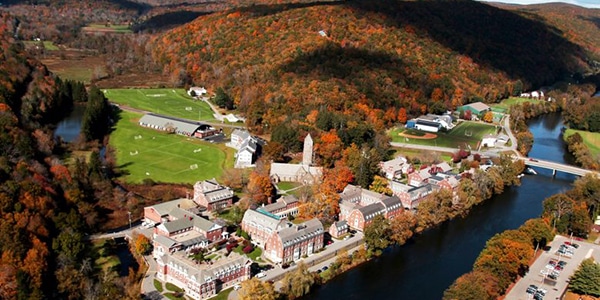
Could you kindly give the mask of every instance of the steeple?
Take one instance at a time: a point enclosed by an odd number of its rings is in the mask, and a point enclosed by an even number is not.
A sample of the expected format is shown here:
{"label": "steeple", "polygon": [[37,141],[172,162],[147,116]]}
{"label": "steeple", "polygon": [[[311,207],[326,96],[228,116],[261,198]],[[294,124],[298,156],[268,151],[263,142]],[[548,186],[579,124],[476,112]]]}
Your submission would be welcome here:
{"label": "steeple", "polygon": [[312,165],[313,161],[313,142],[312,138],[310,134],[308,134],[305,138],[304,142],[303,155],[302,164],[308,166]]}

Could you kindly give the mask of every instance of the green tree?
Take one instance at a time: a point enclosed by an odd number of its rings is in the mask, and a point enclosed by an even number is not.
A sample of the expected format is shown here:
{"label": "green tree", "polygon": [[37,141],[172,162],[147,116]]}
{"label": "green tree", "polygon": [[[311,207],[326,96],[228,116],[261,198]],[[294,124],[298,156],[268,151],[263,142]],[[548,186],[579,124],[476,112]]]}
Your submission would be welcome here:
{"label": "green tree", "polygon": [[364,240],[372,254],[378,255],[386,248],[391,245],[391,228],[388,220],[382,215],[378,215],[373,218],[373,222],[366,226],[364,230]]}
{"label": "green tree", "polygon": [[81,132],[87,141],[103,139],[104,135],[108,133],[110,124],[110,117],[111,109],[107,99],[102,92],[97,87],[93,86],[90,91],[89,98],[82,120]]}
{"label": "green tree", "polygon": [[531,246],[540,248],[546,246],[547,242],[551,241],[554,237],[551,226],[544,221],[544,219],[538,218],[527,220],[519,229],[519,230],[524,232],[530,237],[531,241]]}
{"label": "green tree", "polygon": [[301,261],[297,266],[295,271],[286,273],[282,281],[282,292],[288,296],[288,299],[293,299],[301,297],[308,294],[311,288],[315,282],[315,277],[313,273],[309,271],[306,265]]}
{"label": "green tree", "polygon": [[218,87],[216,91],[214,101],[219,107],[228,109],[230,110],[234,108],[234,102],[232,98],[226,93],[222,87]]}
{"label": "green tree", "polygon": [[582,262],[578,270],[571,276],[569,285],[569,289],[574,292],[578,294],[591,295],[595,297],[600,297],[600,266],[598,263],[594,262],[593,258],[588,258]]}

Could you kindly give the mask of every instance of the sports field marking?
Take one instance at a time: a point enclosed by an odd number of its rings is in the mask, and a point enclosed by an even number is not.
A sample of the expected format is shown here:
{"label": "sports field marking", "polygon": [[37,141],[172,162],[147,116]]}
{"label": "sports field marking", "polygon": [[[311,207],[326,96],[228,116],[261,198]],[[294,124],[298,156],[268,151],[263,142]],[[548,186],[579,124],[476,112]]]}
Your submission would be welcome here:
{"label": "sports field marking", "polygon": [[188,111],[192,111],[193,109],[194,108],[187,106],[189,107],[185,107],[185,110]]}
{"label": "sports field marking", "polygon": [[196,164],[192,164],[191,166],[190,164],[190,169],[193,170],[198,169],[198,165]]}
{"label": "sports field marking", "polygon": [[137,149],[136,151],[130,152],[131,157],[132,156],[140,154],[139,153]]}
{"label": "sports field marking", "polygon": [[147,94],[144,96],[149,97],[164,97],[167,95],[165,94]]}
{"label": "sports field marking", "polygon": [[196,149],[193,150],[194,153],[200,152],[203,150],[200,148]]}
{"label": "sports field marking", "polygon": [[134,139],[137,140],[142,138],[142,135],[138,135],[134,136]]}

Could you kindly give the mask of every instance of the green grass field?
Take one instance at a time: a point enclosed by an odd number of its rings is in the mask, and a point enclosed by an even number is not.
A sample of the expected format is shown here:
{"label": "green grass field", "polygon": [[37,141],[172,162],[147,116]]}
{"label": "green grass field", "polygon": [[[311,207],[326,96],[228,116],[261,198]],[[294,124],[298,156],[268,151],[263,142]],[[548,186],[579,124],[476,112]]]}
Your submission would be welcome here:
{"label": "green grass field", "polygon": [[584,131],[580,130],[571,129],[567,129],[564,134],[564,140],[575,133],[579,133],[583,139],[585,144],[588,148],[593,157],[597,157],[600,153],[600,133]]}
{"label": "green grass field", "polygon": [[33,47],[39,45],[39,43],[42,43],[45,49],[51,51],[59,50],[58,46],[57,46],[51,41],[24,41],[24,44],[29,47]]}
{"label": "green grass field", "polygon": [[462,122],[449,132],[437,132],[437,138],[429,139],[406,138],[398,134],[406,131],[409,134],[417,130],[412,129],[397,128],[390,131],[391,137],[394,142],[433,146],[453,148],[465,147],[469,144],[472,149],[476,149],[479,143],[484,135],[496,132],[496,126],[492,125],[474,122]]}
{"label": "green grass field", "polygon": [[127,182],[139,183],[148,178],[158,182],[185,183],[193,183],[197,181],[220,176],[224,168],[233,166],[233,150],[222,144],[213,144],[196,139],[168,133],[157,131],[139,126],[137,122],[141,116],[140,114],[122,111],[115,130],[110,135],[110,146],[116,149],[117,164],[124,174],[122,179]]}
{"label": "green grass field", "polygon": [[110,25],[106,26],[106,24],[89,24],[88,26],[84,27],[83,26],[83,30],[88,31],[108,32],[115,33],[131,33],[133,32],[130,27],[129,25],[115,24],[117,25]]}
{"label": "green grass field", "polygon": [[507,99],[505,99],[499,103],[489,105],[494,108],[499,108],[505,110],[507,111],[505,112],[509,112],[510,108],[512,105],[521,104],[527,102],[537,102],[540,100],[526,98],[516,97],[511,97]]}
{"label": "green grass field", "polygon": [[105,96],[111,101],[120,104],[135,108],[169,116],[183,118],[193,120],[214,121],[215,119],[209,105],[203,101],[195,100],[188,96],[183,89],[172,89],[108,89],[104,90]]}

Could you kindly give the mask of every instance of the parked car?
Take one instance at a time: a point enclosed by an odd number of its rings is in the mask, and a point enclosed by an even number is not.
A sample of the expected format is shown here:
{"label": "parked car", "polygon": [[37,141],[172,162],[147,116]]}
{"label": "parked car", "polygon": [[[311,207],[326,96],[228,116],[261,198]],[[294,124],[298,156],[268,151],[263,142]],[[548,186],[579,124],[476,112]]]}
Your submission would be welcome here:
{"label": "parked car", "polygon": [[553,280],[557,280],[558,276],[554,274],[550,274],[546,277]]}
{"label": "parked car", "polygon": [[234,285],[234,290],[236,291],[240,289],[241,289],[241,285],[237,284]]}
{"label": "parked car", "polygon": [[534,294],[537,290],[537,286],[533,285],[531,285],[527,288],[526,293],[530,294]]}
{"label": "parked car", "polygon": [[328,270],[328,266],[324,266],[322,269],[322,271],[324,271]]}
{"label": "parked car", "polygon": [[568,264],[566,263],[568,262],[566,262],[562,260],[561,259],[558,263],[559,266],[563,267]]}
{"label": "parked car", "polygon": [[266,277],[266,273],[262,272],[261,272],[257,274],[256,275],[257,278],[261,278]]}

